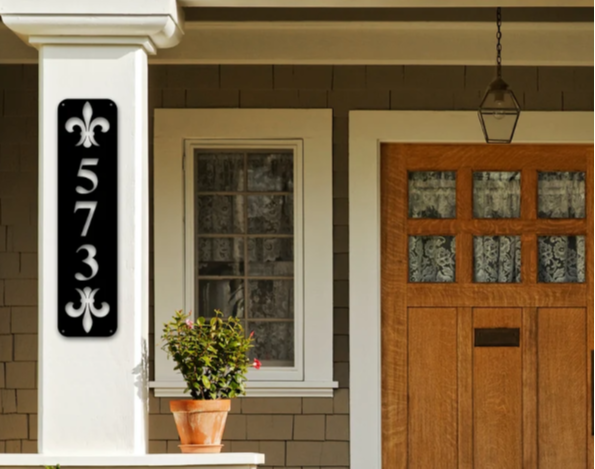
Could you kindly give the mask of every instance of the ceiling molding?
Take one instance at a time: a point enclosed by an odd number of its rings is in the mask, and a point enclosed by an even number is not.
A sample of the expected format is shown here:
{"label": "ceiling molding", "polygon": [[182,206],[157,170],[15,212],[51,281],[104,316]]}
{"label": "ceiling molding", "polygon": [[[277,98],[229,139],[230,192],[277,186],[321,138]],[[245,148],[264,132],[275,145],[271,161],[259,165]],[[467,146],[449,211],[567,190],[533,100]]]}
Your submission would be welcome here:
{"label": "ceiling molding", "polygon": [[[494,65],[495,33],[493,24],[482,22],[217,22],[186,22],[184,39],[177,47],[159,50],[156,56],[150,57],[151,64],[279,64],[392,65],[466,65],[471,66]],[[517,22],[504,25],[504,64],[518,66],[594,66],[593,23],[534,23]],[[5,25],[0,25],[0,63],[34,63],[38,60],[36,50],[26,47]]]}
{"label": "ceiling molding", "polygon": [[504,7],[594,7],[594,2],[590,0],[461,0],[179,0],[179,4],[183,7],[224,7],[261,8],[265,7],[272,8],[454,8],[469,7],[473,8]]}
{"label": "ceiling molding", "polygon": [[[213,8],[184,8],[184,15],[187,22],[199,21],[203,22],[214,21],[224,22],[281,21],[303,22],[308,21],[347,22],[402,22],[409,21],[436,22],[450,22],[454,21],[467,22],[488,22],[493,24],[495,20],[495,9],[491,8],[335,8],[240,8],[211,7]],[[553,7],[551,8],[504,8],[502,12],[505,25],[514,22],[593,22],[593,8],[577,8]]]}

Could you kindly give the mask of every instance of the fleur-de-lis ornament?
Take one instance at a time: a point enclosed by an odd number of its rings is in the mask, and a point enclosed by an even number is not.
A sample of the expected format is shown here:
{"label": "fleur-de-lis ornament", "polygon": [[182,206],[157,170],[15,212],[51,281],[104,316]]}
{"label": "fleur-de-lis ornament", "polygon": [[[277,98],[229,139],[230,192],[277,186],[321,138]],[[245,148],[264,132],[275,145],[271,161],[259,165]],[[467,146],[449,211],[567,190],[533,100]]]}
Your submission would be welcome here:
{"label": "fleur-de-lis ornament", "polygon": [[99,146],[95,139],[95,128],[100,127],[102,132],[105,133],[109,131],[110,125],[106,118],[98,117],[92,120],[93,110],[90,103],[87,101],[83,107],[83,120],[77,117],[70,118],[66,123],[65,128],[70,133],[74,132],[75,128],[79,127],[81,131],[81,138],[76,146],[80,146],[82,145],[86,148],[90,148],[93,146]]}
{"label": "fleur-de-lis ornament", "polygon": [[93,324],[93,317],[100,318],[106,317],[110,311],[110,306],[106,303],[102,303],[101,308],[97,309],[95,306],[95,296],[99,290],[98,288],[94,290],[89,287],[82,289],[76,289],[80,296],[80,308],[76,309],[73,302],[67,304],[65,308],[66,313],[72,318],[78,318],[83,316],[83,328],[87,334],[92,330]]}

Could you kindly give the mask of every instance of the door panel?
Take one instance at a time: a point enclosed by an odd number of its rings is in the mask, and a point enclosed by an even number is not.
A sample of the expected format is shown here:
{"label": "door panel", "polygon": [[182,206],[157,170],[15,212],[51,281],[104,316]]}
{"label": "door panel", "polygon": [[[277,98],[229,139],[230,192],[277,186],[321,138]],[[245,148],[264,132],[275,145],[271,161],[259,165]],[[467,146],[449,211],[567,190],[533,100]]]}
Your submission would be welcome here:
{"label": "door panel", "polygon": [[[474,440],[475,444],[474,467],[478,469],[522,469],[522,356],[520,347],[480,347],[476,344],[474,351],[473,377],[474,385]],[[476,309],[474,313],[474,330],[485,328],[503,328],[520,329],[522,320],[522,311],[515,309]]]}
{"label": "door panel", "polygon": [[382,245],[383,467],[393,469],[485,469],[593,469],[592,386],[593,311],[593,147],[577,145],[558,146],[414,145],[382,145]]}
{"label": "door panel", "polygon": [[539,410],[539,457],[541,469],[552,469],[582,467],[586,466],[587,450],[587,442],[584,430],[587,425],[587,414],[584,409],[587,398],[587,383],[585,371],[587,367],[584,351],[587,338],[585,309],[540,309],[538,317],[538,344],[539,364],[538,368]]}
{"label": "door panel", "polygon": [[[457,309],[410,309],[409,314],[409,398],[410,468],[423,469],[434,467],[457,468]],[[426,451],[429,446],[433,447],[433,451]]]}
{"label": "door panel", "polygon": [[524,308],[523,313],[522,335],[523,353],[523,469],[538,469],[538,431],[537,418],[538,414],[537,387],[537,308]]}

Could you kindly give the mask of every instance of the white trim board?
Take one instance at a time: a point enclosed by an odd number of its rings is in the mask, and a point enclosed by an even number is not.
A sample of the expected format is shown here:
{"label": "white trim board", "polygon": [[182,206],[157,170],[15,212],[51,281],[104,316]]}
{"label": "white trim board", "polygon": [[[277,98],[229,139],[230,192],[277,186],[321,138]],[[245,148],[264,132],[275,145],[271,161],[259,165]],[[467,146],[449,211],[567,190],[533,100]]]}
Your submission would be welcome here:
{"label": "white trim board", "polygon": [[[186,268],[187,259],[193,258],[185,244],[189,236],[185,226],[184,152],[196,148],[238,148],[258,147],[291,148],[302,152],[303,169],[301,194],[303,210],[301,250],[295,249],[296,268],[295,275],[301,277],[303,310],[303,321],[298,325],[299,317],[296,313],[296,325],[303,328],[296,338],[296,369],[262,369],[249,375],[248,396],[269,397],[290,396],[329,397],[337,386],[333,380],[333,305],[332,210],[332,110],[236,109],[157,109],[155,113],[154,167],[155,283],[155,323],[160,325],[168,321],[174,310],[184,308],[188,311],[193,303],[185,278],[195,270]],[[159,396],[178,397],[185,386],[181,377],[160,346],[160,334],[155,335],[155,369],[156,381],[150,384]],[[296,229],[296,241],[301,232]],[[301,195],[296,189],[296,197]]]}
{"label": "white trim board", "polygon": [[[185,25],[185,36],[177,47],[159,50],[156,56],[149,57],[150,64],[267,64],[404,65],[466,65],[471,66],[494,65],[495,25],[485,22],[219,22],[192,22]],[[593,23],[528,23],[516,22],[503,25],[506,41],[505,65],[513,66],[593,66]],[[37,63],[37,52],[23,43],[4,25],[0,23],[0,63]]]}
{"label": "white trim board", "polygon": [[[381,275],[380,156],[380,142],[420,143],[484,143],[476,112],[435,112],[355,111],[350,113],[350,228],[350,330],[358,332],[350,335],[351,469],[381,469],[382,453],[381,356]],[[593,143],[594,116],[592,112],[526,112],[521,115],[514,143]]]}
{"label": "white trim board", "polygon": [[[246,397],[250,398],[255,397],[266,397],[281,398],[298,397],[331,398],[334,396],[334,391],[337,387],[337,383],[333,382],[280,382],[266,381],[264,382],[252,381],[247,382],[247,392]],[[155,390],[155,397],[160,398],[188,398],[188,395],[184,393],[185,385],[178,382],[153,382],[149,386]]]}

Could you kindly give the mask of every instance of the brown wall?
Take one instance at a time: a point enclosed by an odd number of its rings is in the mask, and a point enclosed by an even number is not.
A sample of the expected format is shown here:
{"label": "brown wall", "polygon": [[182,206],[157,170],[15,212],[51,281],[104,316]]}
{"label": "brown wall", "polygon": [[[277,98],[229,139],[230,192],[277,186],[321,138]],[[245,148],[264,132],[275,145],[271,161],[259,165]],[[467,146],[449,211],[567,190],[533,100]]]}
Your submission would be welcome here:
{"label": "brown wall", "polygon": [[[233,451],[260,451],[266,453],[268,468],[347,468],[349,457],[348,405],[349,355],[348,338],[348,111],[359,109],[475,110],[493,71],[487,67],[292,66],[151,66],[150,71],[150,97],[151,117],[155,108],[332,108],[334,112],[334,217],[335,379],[341,384],[333,399],[247,399],[235,402],[226,437],[226,449]],[[0,66],[0,452],[36,452],[37,267],[37,68],[33,66]],[[526,110],[593,110],[593,68],[505,68],[505,75]],[[166,399],[152,399],[150,422],[151,452],[177,452],[177,437]]]}

